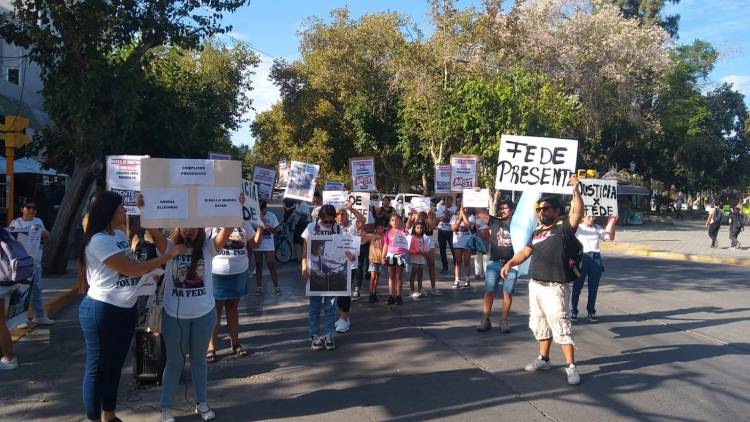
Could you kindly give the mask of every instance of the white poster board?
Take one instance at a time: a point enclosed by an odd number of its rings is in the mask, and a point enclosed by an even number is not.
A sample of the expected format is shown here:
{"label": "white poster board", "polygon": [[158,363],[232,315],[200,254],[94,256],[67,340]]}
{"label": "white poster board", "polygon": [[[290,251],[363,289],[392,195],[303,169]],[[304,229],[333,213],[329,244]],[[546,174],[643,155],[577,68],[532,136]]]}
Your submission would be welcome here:
{"label": "white poster board", "polygon": [[329,181],[324,183],[324,191],[344,191],[345,187],[344,182]]}
{"label": "white poster board", "polygon": [[584,215],[591,216],[618,216],[617,191],[617,180],[589,179],[579,179],[579,188],[584,204]]}
{"label": "white poster board", "polygon": [[436,165],[435,168],[435,190],[434,188],[436,194],[447,194],[451,193],[451,164],[446,164],[444,165]]}
{"label": "white poster board", "polygon": [[489,189],[482,189],[478,190],[472,189],[463,189],[462,200],[461,206],[465,208],[482,208],[486,209],[489,208],[490,200],[490,194]]}
{"label": "white poster board", "polygon": [[355,157],[350,159],[350,171],[352,182],[352,191],[357,191],[372,192],[377,190],[375,180],[375,168],[374,157]]}
{"label": "white poster board", "polygon": [[[141,226],[145,228],[204,227],[238,227],[242,225],[243,212],[239,200],[242,189],[241,162],[229,160],[219,160],[215,161],[199,160],[144,158],[141,162],[142,181],[141,186],[144,202],[141,219]],[[195,184],[186,182],[205,181],[211,180],[211,184]]]}
{"label": "white poster board", "polygon": [[281,188],[285,187],[288,181],[289,169],[287,162],[283,159],[281,159],[278,164],[278,173],[277,186]]}
{"label": "white poster board", "polygon": [[245,198],[245,202],[242,207],[243,207],[242,216],[243,214],[243,220],[248,222],[256,226],[263,225],[262,220],[260,217],[260,212],[259,201],[257,193],[257,185],[248,181],[243,179],[242,182],[242,187]]}
{"label": "white poster board", "polygon": [[[348,201],[351,202],[353,208],[360,212],[365,218],[367,220],[369,211],[370,203],[370,192],[350,192],[348,196]],[[349,212],[349,216],[350,220],[356,219],[353,213]]]}
{"label": "white poster board", "polygon": [[290,166],[289,175],[289,179],[284,194],[284,198],[298,199],[303,201],[312,202],[319,172],[319,165],[300,162],[292,161]]}
{"label": "white poster board", "polygon": [[412,207],[410,208],[416,212],[429,212],[432,206],[430,197],[413,197],[410,202],[411,202]]}
{"label": "white poster board", "polygon": [[225,153],[213,152],[209,152],[209,157],[208,155],[209,160],[231,160],[232,158],[230,154]]}
{"label": "white poster board", "polygon": [[450,159],[451,173],[450,185],[451,192],[462,192],[464,189],[471,188],[477,185],[477,168],[479,157],[475,155],[452,155]]}
{"label": "white poster board", "polygon": [[256,165],[254,168],[252,181],[258,186],[258,195],[259,199],[269,199],[272,197],[274,184],[276,176],[276,170],[272,168]]}
{"label": "white poster board", "polygon": [[136,205],[136,197],[140,190],[141,182],[141,160],[149,156],[125,155],[106,156],[106,180],[107,190],[120,194],[123,198],[123,205],[128,215],[139,215],[140,213]]}
{"label": "white poster board", "polygon": [[312,235],[307,240],[307,259],[310,279],[306,284],[306,296],[349,296],[351,292],[351,273],[350,269],[351,263],[348,259],[341,241],[338,237],[343,236],[353,237],[346,235]]}
{"label": "white poster board", "polygon": [[495,184],[495,188],[499,190],[516,190],[521,191],[532,190],[550,193],[572,194],[572,187],[568,186],[569,177],[575,174],[578,142],[575,140],[507,135],[502,135],[500,143],[498,163]]}
{"label": "white poster board", "polygon": [[31,283],[27,284],[19,283],[9,287],[0,286],[0,298],[3,298],[5,306],[0,311],[4,313],[6,326],[10,331],[22,323],[27,322],[27,312],[30,306],[31,294]]}
{"label": "white poster board", "polygon": [[324,205],[329,204],[334,206],[337,210],[342,209],[346,207],[346,203],[348,199],[348,193],[344,191],[323,191],[322,196],[322,200]]}

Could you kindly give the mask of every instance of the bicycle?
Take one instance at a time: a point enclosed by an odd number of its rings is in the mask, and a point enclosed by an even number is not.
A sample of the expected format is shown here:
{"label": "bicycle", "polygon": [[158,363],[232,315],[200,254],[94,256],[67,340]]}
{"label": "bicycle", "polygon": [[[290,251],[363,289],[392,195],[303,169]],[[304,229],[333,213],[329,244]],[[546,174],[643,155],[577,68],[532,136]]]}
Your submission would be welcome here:
{"label": "bicycle", "polygon": [[276,261],[281,264],[287,264],[291,259],[293,250],[292,249],[293,245],[290,239],[290,230],[288,224],[284,223],[282,226],[282,231],[274,236],[275,256]]}

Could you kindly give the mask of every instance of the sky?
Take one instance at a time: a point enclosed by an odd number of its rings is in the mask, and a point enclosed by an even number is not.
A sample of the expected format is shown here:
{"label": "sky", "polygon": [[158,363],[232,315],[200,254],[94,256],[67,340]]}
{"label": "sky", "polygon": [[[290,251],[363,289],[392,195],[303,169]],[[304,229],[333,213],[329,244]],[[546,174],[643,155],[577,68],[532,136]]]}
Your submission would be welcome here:
{"label": "sky", "polygon": [[[308,17],[315,16],[326,19],[333,8],[349,7],[351,16],[356,18],[364,14],[391,10],[409,16],[427,33],[431,32],[428,16],[428,2],[424,0],[255,0],[235,13],[225,16],[224,22],[233,26],[231,37],[251,45],[260,55],[262,61],[253,78],[254,89],[251,93],[254,111],[247,116],[251,120],[257,113],[267,110],[280,99],[278,90],[267,78],[274,58],[283,58],[291,62],[299,57],[297,33]],[[676,5],[668,4],[664,14],[680,14],[680,19],[678,44],[692,43],[695,38],[710,42],[720,53],[720,59],[704,86],[707,90],[724,82],[732,83],[735,89],[744,94],[746,103],[750,104],[750,22],[747,16],[750,9],[750,0],[682,0]],[[238,145],[253,143],[248,123],[232,135],[233,142]],[[481,0],[458,0],[459,7],[481,4]]]}

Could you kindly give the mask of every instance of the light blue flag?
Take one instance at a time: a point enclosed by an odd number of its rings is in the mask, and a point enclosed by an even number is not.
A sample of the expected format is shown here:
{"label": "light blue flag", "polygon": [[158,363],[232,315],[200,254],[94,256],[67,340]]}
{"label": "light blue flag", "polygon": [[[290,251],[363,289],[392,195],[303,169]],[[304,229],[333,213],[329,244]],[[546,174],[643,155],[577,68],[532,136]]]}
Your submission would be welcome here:
{"label": "light blue flag", "polygon": [[[538,223],[536,208],[536,201],[541,198],[541,192],[535,191],[524,191],[517,205],[513,215],[510,228],[512,244],[515,252],[519,251],[526,245]],[[519,277],[528,274],[530,259],[527,259],[524,263],[517,267]]]}

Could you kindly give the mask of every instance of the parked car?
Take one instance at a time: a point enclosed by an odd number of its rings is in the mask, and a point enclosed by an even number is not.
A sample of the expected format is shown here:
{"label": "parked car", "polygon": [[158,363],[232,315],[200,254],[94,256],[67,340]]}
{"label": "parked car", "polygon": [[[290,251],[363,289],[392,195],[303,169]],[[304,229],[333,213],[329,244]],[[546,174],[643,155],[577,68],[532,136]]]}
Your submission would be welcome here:
{"label": "parked car", "polygon": [[406,193],[401,193],[395,196],[395,201],[392,201],[392,205],[395,209],[397,214],[401,216],[402,218],[409,214],[412,207],[411,200],[416,197],[425,198],[425,195]]}

